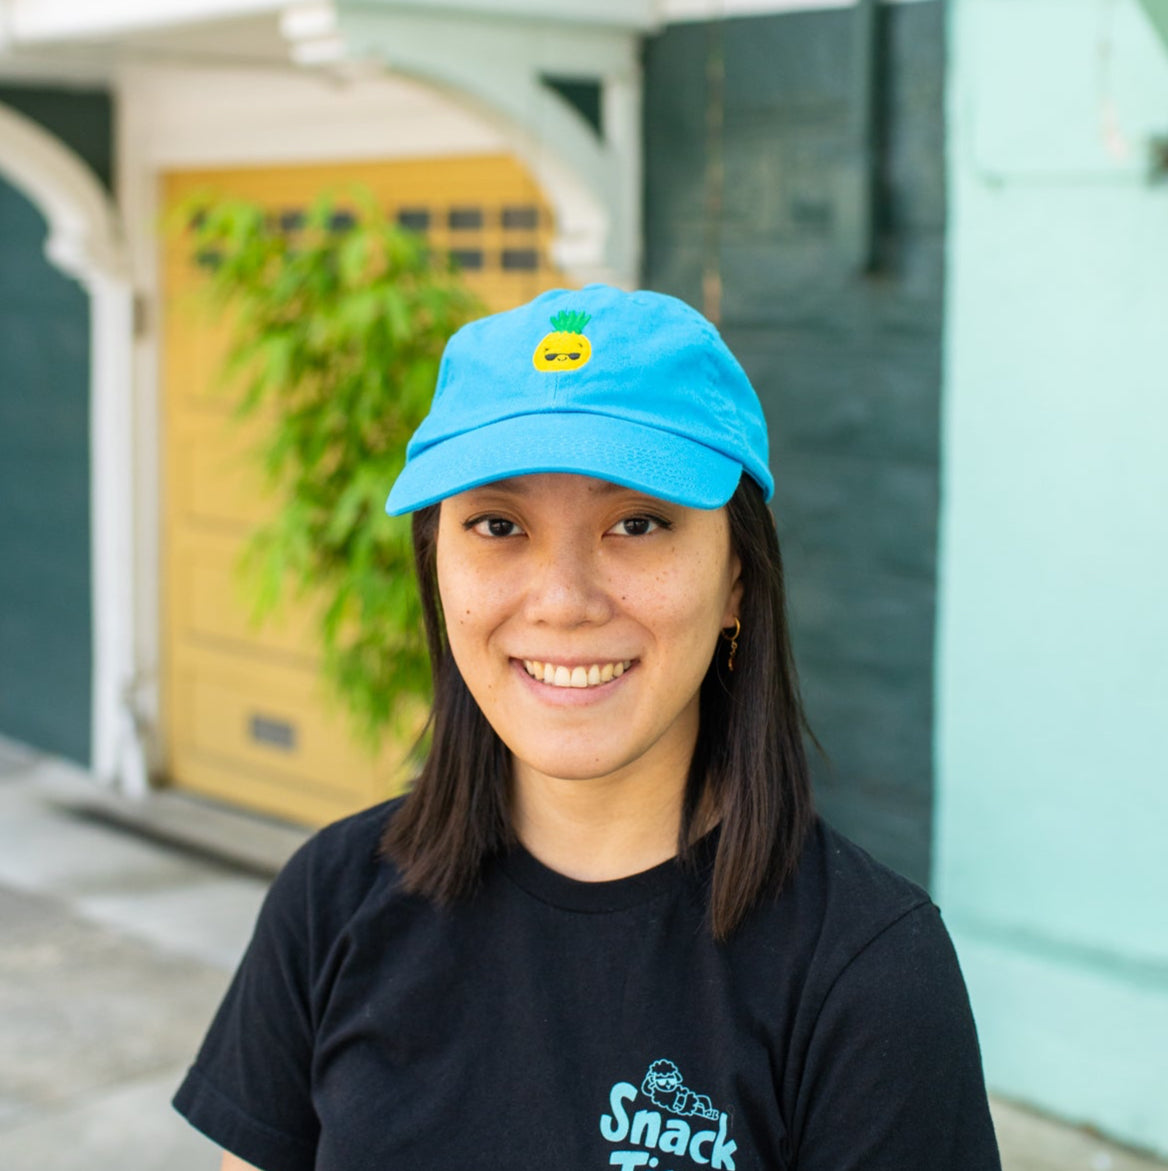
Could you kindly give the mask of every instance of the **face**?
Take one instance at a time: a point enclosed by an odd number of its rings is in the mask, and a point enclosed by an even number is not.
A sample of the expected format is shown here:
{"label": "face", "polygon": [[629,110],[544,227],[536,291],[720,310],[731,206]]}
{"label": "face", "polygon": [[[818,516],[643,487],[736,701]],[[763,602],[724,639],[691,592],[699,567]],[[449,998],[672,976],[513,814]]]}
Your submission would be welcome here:
{"label": "face", "polygon": [[682,785],[698,732],[698,690],[716,649],[720,630],[734,623],[741,595],[739,560],[731,551],[726,510],[705,511],[678,506],[599,480],[564,473],[517,477],[451,497],[440,506],[436,569],[451,651],[473,697],[514,758],[516,773],[583,781],[653,768],[677,770]]}

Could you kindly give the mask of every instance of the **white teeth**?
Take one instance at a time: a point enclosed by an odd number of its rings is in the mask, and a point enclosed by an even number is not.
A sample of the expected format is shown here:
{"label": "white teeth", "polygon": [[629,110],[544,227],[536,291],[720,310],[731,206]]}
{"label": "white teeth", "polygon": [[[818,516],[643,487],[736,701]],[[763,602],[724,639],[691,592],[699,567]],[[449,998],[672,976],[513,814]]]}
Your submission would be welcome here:
{"label": "white teeth", "polygon": [[532,677],[547,684],[563,688],[582,688],[594,687],[620,677],[631,664],[631,660],[622,662],[599,664],[571,668],[537,660],[524,660],[524,667]]}

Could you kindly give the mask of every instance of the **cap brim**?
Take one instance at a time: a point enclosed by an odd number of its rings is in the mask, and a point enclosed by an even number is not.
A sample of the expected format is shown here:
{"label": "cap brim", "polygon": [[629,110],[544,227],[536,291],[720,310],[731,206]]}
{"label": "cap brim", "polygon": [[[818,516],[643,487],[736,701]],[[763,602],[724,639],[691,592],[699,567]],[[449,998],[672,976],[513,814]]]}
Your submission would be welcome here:
{"label": "cap brim", "polygon": [[437,443],[412,457],[392,488],[385,509],[391,515],[402,515],[480,485],[520,475],[555,472],[580,474],[617,483],[661,499],[694,508],[713,509],[725,505],[736,490],[743,468],[739,462],[695,441],[664,430],[599,414],[558,412],[507,418]]}

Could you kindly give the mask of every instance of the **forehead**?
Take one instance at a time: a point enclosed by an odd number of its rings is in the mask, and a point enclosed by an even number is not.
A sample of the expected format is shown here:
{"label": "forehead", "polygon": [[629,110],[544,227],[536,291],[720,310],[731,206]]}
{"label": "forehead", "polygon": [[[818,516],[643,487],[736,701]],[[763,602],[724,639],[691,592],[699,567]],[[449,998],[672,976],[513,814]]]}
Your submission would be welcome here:
{"label": "forehead", "polygon": [[[569,498],[604,501],[623,496],[634,497],[647,501],[658,500],[650,494],[610,481],[575,473],[548,472],[515,476],[478,486],[448,499],[452,501],[471,500],[489,497],[512,498],[522,501],[534,501]],[[664,507],[668,503],[662,500],[660,504]]]}
{"label": "forehead", "polygon": [[527,496],[560,489],[572,489],[598,496],[607,496],[634,490],[618,483],[578,473],[558,472],[528,474],[510,477],[480,486],[480,490],[497,490],[523,496]]}

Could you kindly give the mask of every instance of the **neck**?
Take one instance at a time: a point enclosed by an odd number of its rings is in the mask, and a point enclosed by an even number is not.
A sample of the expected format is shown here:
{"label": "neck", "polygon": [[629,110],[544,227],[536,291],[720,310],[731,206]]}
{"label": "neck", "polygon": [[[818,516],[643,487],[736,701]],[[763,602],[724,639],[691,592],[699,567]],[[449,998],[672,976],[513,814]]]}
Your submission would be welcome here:
{"label": "neck", "polygon": [[516,761],[513,808],[514,825],[520,840],[533,856],[562,875],[582,881],[601,881],[625,877],[651,868],[676,855],[685,781],[684,772],[677,783],[661,784],[646,778],[635,784],[617,775],[580,781],[535,774]]}
{"label": "neck", "polygon": [[[532,855],[556,872],[580,881],[606,881],[640,873],[676,856],[690,762],[697,739],[696,718],[688,735],[671,746],[607,775],[577,779],[551,776],[518,759],[512,759],[512,822],[518,838]],[[688,838],[691,844],[717,824],[719,817],[708,790],[701,795]]]}

